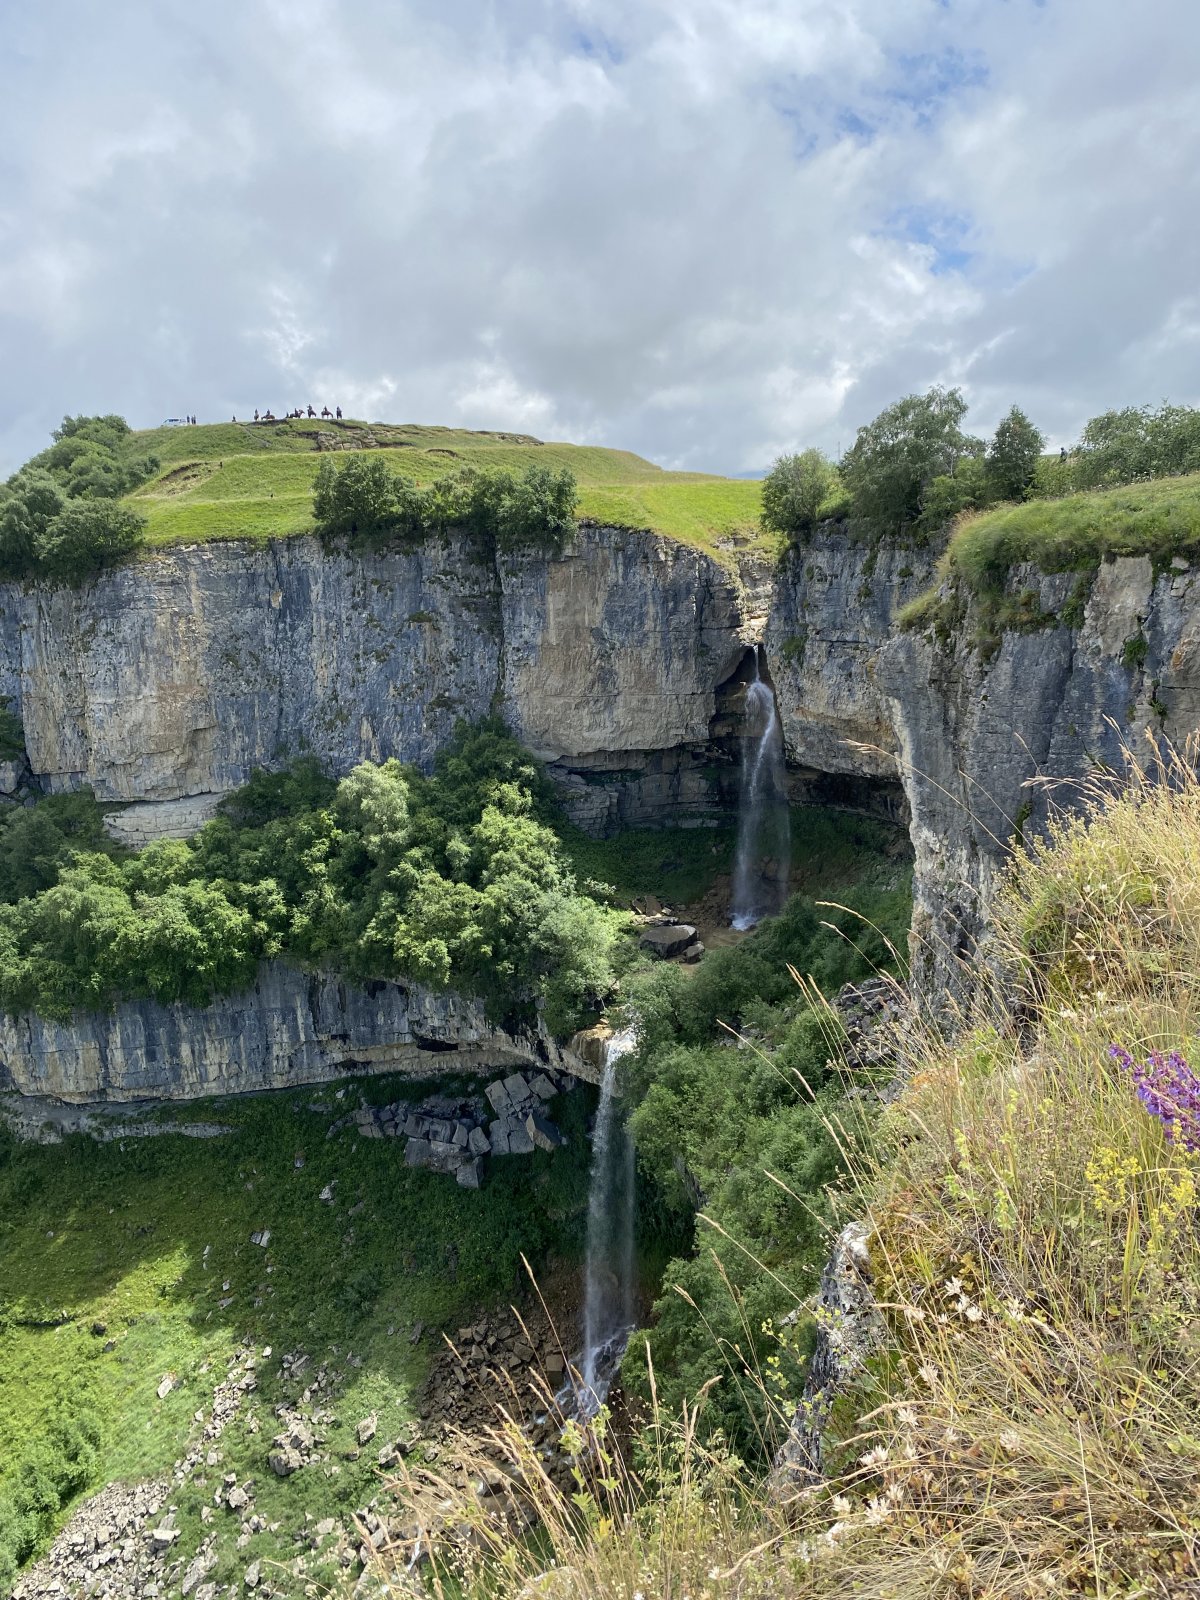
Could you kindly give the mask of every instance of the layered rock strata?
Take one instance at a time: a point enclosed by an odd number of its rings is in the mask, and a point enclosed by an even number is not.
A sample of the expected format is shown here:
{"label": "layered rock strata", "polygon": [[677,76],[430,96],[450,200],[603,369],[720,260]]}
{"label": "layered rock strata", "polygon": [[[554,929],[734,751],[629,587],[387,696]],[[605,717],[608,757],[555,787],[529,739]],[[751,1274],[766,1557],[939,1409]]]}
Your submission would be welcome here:
{"label": "layered rock strata", "polygon": [[587,1077],[594,1075],[588,1065],[537,1034],[511,1034],[488,1023],[479,1004],[454,994],[439,994],[414,986],[380,981],[360,988],[327,974],[308,973],[281,961],[264,962],[252,989],[218,997],[204,1008],[145,1001],[122,1002],[110,1013],[79,1013],[67,1023],[30,1015],[0,1020],[0,1088],[69,1102],[181,1100],[328,1081],[352,1073],[402,1073],[421,1080],[442,1075],[553,1067]]}

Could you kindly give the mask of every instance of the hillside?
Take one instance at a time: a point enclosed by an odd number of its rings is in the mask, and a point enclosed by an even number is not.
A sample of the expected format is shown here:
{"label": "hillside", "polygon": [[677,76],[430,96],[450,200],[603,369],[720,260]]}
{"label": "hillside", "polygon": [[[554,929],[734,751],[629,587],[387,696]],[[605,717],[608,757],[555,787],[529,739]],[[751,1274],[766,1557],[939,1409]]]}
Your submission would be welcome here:
{"label": "hillside", "polygon": [[162,463],[159,473],[129,498],[147,519],[150,546],[218,539],[268,539],[311,531],[312,480],[325,448],[380,450],[395,468],[422,485],[464,465],[520,468],[530,462],[573,471],[579,487],[579,515],[596,521],[653,530],[714,553],[722,540],[761,544],[766,538],[759,529],[760,485],[756,481],[666,471],[632,452],[562,443],[544,443],[524,434],[459,430],[439,427],[303,420],[258,425],[237,423],[161,428],[134,433],[127,442],[131,455],[155,454]]}

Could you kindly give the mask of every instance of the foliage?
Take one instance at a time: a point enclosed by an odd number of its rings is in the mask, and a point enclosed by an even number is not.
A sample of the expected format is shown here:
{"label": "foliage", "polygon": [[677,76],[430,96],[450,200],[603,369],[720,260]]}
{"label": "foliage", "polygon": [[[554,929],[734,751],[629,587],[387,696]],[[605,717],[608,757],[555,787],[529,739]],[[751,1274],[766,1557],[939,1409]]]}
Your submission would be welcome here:
{"label": "foliage", "polygon": [[133,552],[142,542],[145,520],[128,506],[107,501],[85,501],[70,502],[34,539],[35,566],[39,573],[53,579],[77,582]]}
{"label": "foliage", "polygon": [[68,794],[42,797],[35,806],[0,809],[0,903],[11,904],[51,888],[76,852],[119,854],[117,848],[103,829],[103,813],[89,788]]}
{"label": "foliage", "polygon": [[[296,1526],[330,1516],[346,1520],[380,1491],[375,1449],[358,1450],[355,1421],[375,1414],[382,1439],[397,1438],[413,1424],[428,1363],[450,1331],[485,1305],[506,1304],[527,1285],[520,1259],[557,1260],[572,1274],[581,1253],[588,1166],[587,1115],[594,1103],[586,1091],[560,1097],[549,1111],[570,1142],[561,1150],[493,1164],[484,1194],[465,1191],[443,1176],[405,1167],[395,1142],[361,1140],[352,1126],[327,1137],[349,1106],[465,1091],[465,1082],[380,1077],[159,1111],[161,1136],[97,1141],[74,1135],[53,1146],[17,1142],[0,1129],[0,1550],[13,1545],[5,1512],[27,1485],[56,1509],[34,1529],[19,1510],[21,1549],[33,1534],[40,1547],[72,1496],[111,1481],[136,1481],[165,1474],[199,1435],[193,1412],[210,1416],[213,1390],[240,1344],[253,1343],[258,1381],[220,1441],[223,1471],[254,1479],[256,1507],[266,1524],[247,1547],[201,1519],[212,1506],[213,1474],[201,1471],[171,1489],[184,1565],[215,1530],[218,1564],[208,1581],[239,1586],[247,1564],[261,1556],[265,1567],[293,1560]],[[276,1478],[265,1463],[281,1403],[295,1405],[319,1368],[327,1370],[328,1448],[338,1470]],[[332,1589],[339,1551],[333,1541],[306,1556],[310,1575]],[[198,1140],[168,1131],[175,1116],[185,1125],[199,1118],[227,1129],[224,1136]],[[280,1355],[294,1350],[311,1358],[294,1381],[280,1373]],[[269,1227],[269,1249],[249,1244],[250,1233]],[[162,1401],[156,1389],[168,1371],[178,1383]]]}
{"label": "foliage", "polygon": [[[1183,1595],[1196,1581],[1200,1383],[1195,1334],[1200,1304],[1197,1157],[1142,1102],[1109,1041],[1123,1038],[1132,1059],[1188,1057],[1200,1012],[1200,792],[1191,753],[1152,775],[1131,768],[1127,788],[1096,784],[1081,811],[1017,857],[1002,891],[990,953],[1022,986],[1012,1013],[1000,992],[981,991],[950,1040],[913,1028],[909,1082],[865,1143],[848,1146],[850,1174],[840,1214],[863,1221],[880,1338],[834,1406],[824,1437],[825,1480],[789,1497],[730,1462],[728,1446],[704,1444],[703,1422],[714,1393],[674,1410],[658,1395],[639,1455],[603,1465],[616,1497],[615,1525],[576,1521],[564,1538],[568,1498],[540,1488],[563,1592],[589,1600],[631,1592],[754,1597],[843,1600],[862,1594],[926,1600],[954,1594],[1025,1600],[1034,1595]],[[505,1600],[527,1592],[539,1548],[528,1563],[489,1563],[487,1592]],[[773,1370],[742,1359],[744,1347],[728,1351],[728,1373],[770,1410]],[[451,1526],[469,1494],[451,1492]],[[704,1513],[688,1516],[693,1484]]]}
{"label": "foliage", "polygon": [[130,429],[119,416],[89,417],[67,417],[55,434],[55,444],[34,457],[0,489],[0,577],[46,576],[53,581],[78,581],[133,552],[142,542],[146,520],[132,508],[114,503],[159,467],[155,457],[135,458],[124,453]]}
{"label": "foliage", "polygon": [[851,500],[854,514],[881,535],[895,533],[915,524],[921,516],[925,494],[936,478],[953,475],[961,458],[978,452],[978,446],[961,432],[960,425],[968,408],[960,390],[933,387],[924,395],[909,395],[887,407],[871,423],[859,428],[855,443],[841,462],[841,476]]}
{"label": "foliage", "polygon": [[777,459],[762,484],[762,523],[768,529],[794,537],[810,533],[837,484],[837,468],[817,449],[807,449],[797,454],[785,455]]}
{"label": "foliage", "polygon": [[449,528],[460,528],[504,552],[530,548],[554,552],[563,550],[575,533],[576,479],[567,468],[555,470],[530,462],[518,475],[501,467],[464,467],[421,486],[404,473],[394,473],[382,455],[364,452],[345,459],[339,467],[328,456],[320,464],[314,486],[313,512],[319,532],[328,537],[394,538],[413,543]]}
{"label": "foliage", "polygon": [[1200,409],[1164,403],[1159,407],[1128,407],[1103,413],[1086,423],[1074,460],[1075,486],[1082,489],[1107,487],[1153,478],[1200,472]]}
{"label": "foliage", "polygon": [[[828,1215],[822,1192],[838,1175],[843,1147],[859,1119],[840,1105],[836,1062],[843,1034],[836,1016],[819,997],[846,982],[892,966],[910,906],[907,882],[882,889],[869,871],[865,882],[844,891],[858,911],[819,909],[802,895],[792,896],[780,917],[764,923],[742,943],[710,951],[694,973],[663,965],[624,981],[627,1008],[638,1019],[639,1041],[627,1071],[639,1161],[653,1177],[678,1230],[699,1209],[697,1252],[668,1266],[651,1329],[626,1360],[630,1382],[646,1369],[642,1343],[649,1347],[663,1401],[671,1410],[714,1378],[723,1378],[708,1398],[703,1431],[719,1429],[743,1452],[767,1456],[778,1442],[763,1396],[740,1378],[741,1365],[765,1362],[772,1349],[775,1319],[794,1308],[819,1269]],[[789,967],[812,977],[814,989],[799,992]],[[789,1357],[790,1381],[798,1377],[799,1347]]]}
{"label": "foliage", "polygon": [[1037,467],[1044,445],[1044,437],[1020,408],[1014,405],[998,425],[987,452],[986,473],[996,499],[1018,501],[1026,498],[1035,481]]}
{"label": "foliage", "polygon": [[540,1005],[550,1028],[566,1033],[612,986],[623,918],[580,894],[548,820],[554,811],[546,778],[498,722],[460,730],[428,779],[394,761],[360,765],[335,788],[309,760],[285,774],[255,777],[192,842],[162,841],[126,858],[99,844],[88,801],[48,802],[10,821],[0,843],[10,905],[0,909],[0,1005],[65,1017],[76,1007],[106,1008],[121,996],[196,1003],[251,982],[259,959],[282,953],[310,962],[327,958],[353,978],[405,976],[441,989],[452,984],[482,997],[495,1019],[529,1019]]}
{"label": "foliage", "polygon": [[0,760],[10,761],[24,758],[26,752],[24,730],[20,719],[13,710],[9,697],[0,697]]}

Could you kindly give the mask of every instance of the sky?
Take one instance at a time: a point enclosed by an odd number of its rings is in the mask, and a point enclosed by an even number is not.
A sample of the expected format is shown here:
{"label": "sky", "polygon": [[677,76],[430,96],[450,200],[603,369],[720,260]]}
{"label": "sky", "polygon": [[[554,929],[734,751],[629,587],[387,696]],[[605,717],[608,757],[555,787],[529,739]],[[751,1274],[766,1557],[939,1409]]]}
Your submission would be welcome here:
{"label": "sky", "polygon": [[1124,403],[1200,402],[1200,5],[1192,0],[454,0],[2,0],[0,33],[0,473],[43,446],[63,413],[119,411],[138,427],[190,412],[205,421],[313,402],[372,419],[513,430],[635,450],[669,467],[757,474],[782,452],[814,445],[836,454],[890,400],[937,383],[962,386],[981,435],[1018,402],[1055,444],[1071,442],[1088,416]]}

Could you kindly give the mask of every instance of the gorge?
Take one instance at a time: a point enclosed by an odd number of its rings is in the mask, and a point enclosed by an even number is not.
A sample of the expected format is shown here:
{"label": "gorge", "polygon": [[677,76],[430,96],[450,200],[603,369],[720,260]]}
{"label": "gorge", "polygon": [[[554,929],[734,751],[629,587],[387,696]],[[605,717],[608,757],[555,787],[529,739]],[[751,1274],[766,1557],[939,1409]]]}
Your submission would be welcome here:
{"label": "gorge", "polygon": [[[986,651],[974,645],[979,619],[968,595],[949,635],[897,628],[895,613],[934,582],[932,550],[860,538],[851,525],[831,523],[774,568],[732,549],[722,560],[658,535],[585,524],[564,556],[510,555],[482,563],[472,546],[452,539],[411,553],[325,550],[311,537],[254,546],[218,543],[171,548],[72,588],[9,584],[0,588],[0,692],[23,726],[26,756],[0,768],[0,784],[12,795],[31,782],[52,793],[91,784],[118,836],[132,843],[191,832],[250,771],[314,750],[335,772],[392,755],[427,766],[458,720],[498,709],[523,742],[545,760],[572,818],[593,835],[632,825],[711,822],[737,806],[738,749],[746,698],[762,658],[774,682],[790,798],[907,820],[916,854],[913,979],[930,1001],[955,986],[982,927],[989,890],[1015,830],[1043,827],[1053,795],[1038,779],[1077,779],[1098,766],[1120,767],[1122,739],[1142,746],[1147,724],[1180,741],[1200,722],[1193,568],[1181,559],[1156,572],[1147,556],[1104,561],[1073,624],[1060,620],[1077,579],[1015,567],[1007,592],[1035,598],[1037,623],[1002,629]],[[6,1024],[0,1059],[5,1086],[84,1099],[135,1092],[142,1066],[113,1076],[107,1064],[127,1058],[130,1036],[159,1039],[154,1092],[206,1093],[235,1086],[197,1066],[218,1016],[177,1007],[166,1037],[126,1011],[71,1027]],[[247,1087],[306,1074],[286,1034],[270,1029],[274,1062]],[[350,1056],[399,1049],[403,1029],[350,1041]],[[1124,646],[1135,637],[1146,642],[1133,660]]]}

